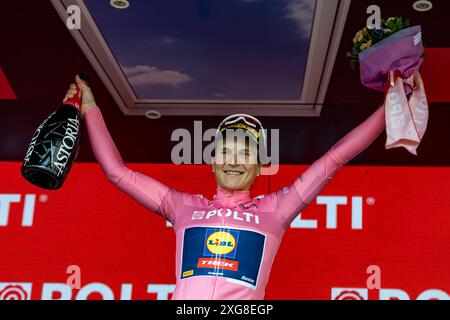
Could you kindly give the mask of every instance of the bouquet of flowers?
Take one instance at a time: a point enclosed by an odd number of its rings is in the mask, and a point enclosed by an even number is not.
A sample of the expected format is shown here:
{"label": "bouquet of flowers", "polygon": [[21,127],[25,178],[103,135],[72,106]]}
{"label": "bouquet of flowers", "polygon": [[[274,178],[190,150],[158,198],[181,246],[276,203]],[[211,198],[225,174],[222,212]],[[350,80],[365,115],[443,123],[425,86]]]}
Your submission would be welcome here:
{"label": "bouquet of flowers", "polygon": [[386,149],[404,147],[412,154],[417,155],[416,150],[425,132],[428,119],[428,105],[422,80],[420,76],[419,69],[423,61],[424,48],[422,42],[421,25],[411,27],[408,19],[400,17],[392,17],[381,23],[381,29],[366,27],[357,32],[353,40],[353,47],[351,52],[347,53],[350,62],[350,66],[354,69],[359,68],[361,81],[366,87],[380,91],[385,92],[386,130],[387,134]]}
{"label": "bouquet of flowers", "polygon": [[381,41],[389,37],[393,34],[403,29],[410,27],[410,21],[401,17],[391,17],[386,21],[381,19],[381,28],[371,28],[365,27],[356,33],[355,37],[353,39],[353,46],[352,51],[347,53],[347,57],[349,58],[351,68],[355,69],[359,67],[359,53]]}

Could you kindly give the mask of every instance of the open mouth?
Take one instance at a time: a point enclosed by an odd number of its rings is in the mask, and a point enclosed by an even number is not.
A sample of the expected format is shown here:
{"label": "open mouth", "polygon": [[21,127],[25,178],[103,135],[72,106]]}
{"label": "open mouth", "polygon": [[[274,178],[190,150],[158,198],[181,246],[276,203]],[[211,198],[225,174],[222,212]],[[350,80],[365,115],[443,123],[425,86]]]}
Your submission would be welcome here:
{"label": "open mouth", "polygon": [[233,176],[238,176],[243,174],[244,172],[236,170],[223,170],[223,171],[226,175]]}

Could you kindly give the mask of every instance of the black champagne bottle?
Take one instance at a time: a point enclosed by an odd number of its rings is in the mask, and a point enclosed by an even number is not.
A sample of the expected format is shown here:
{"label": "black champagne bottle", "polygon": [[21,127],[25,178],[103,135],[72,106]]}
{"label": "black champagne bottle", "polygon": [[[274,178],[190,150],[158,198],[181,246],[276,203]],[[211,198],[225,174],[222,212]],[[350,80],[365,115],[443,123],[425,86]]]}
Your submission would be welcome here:
{"label": "black champagne bottle", "polygon": [[[42,188],[52,190],[59,189],[63,184],[78,154],[80,142],[80,122],[81,92],[79,88],[73,98],[67,100],[54,112],[42,122],[35,132],[26,153],[21,170],[23,177],[31,183]],[[85,83],[88,80],[86,76],[80,76]]]}

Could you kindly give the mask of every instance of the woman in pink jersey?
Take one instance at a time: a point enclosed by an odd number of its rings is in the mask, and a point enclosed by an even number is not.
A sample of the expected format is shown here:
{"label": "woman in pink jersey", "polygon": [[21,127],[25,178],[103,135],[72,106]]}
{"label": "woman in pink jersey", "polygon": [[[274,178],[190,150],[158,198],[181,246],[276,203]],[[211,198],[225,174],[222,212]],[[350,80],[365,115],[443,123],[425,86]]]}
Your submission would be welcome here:
{"label": "woman in pink jersey", "polygon": [[[343,165],[361,152],[374,141],[385,128],[385,116],[384,107],[380,107],[367,119],[340,140],[289,185],[276,192],[254,198],[250,197],[250,189],[261,168],[257,161],[257,153],[251,145],[228,139],[218,139],[216,156],[212,166],[217,182],[216,195],[211,199],[179,191],[164,185],[150,177],[130,169],[124,163],[110,135],[90,89],[77,78],[67,93],[65,99],[72,97],[78,86],[82,92],[81,112],[86,122],[89,138],[95,156],[110,182],[150,210],[159,214],[172,223],[176,236],[176,287],[172,299],[263,299],[271,267],[284,233],[294,218],[307,207]],[[257,132],[261,124],[254,118],[244,115],[228,117],[221,125],[219,131],[239,128],[250,134],[256,144],[261,143]]]}

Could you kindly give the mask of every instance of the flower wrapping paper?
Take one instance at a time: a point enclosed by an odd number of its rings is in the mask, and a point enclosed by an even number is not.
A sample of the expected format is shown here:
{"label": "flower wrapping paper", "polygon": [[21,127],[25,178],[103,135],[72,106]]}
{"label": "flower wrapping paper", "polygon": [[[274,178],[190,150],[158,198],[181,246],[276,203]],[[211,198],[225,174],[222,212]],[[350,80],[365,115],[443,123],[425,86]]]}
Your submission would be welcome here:
{"label": "flower wrapping paper", "polygon": [[423,58],[424,49],[422,41],[421,26],[414,26],[397,32],[360,53],[359,57],[361,82],[367,87],[379,91],[385,92],[385,99],[386,129],[387,138],[385,148],[389,149],[403,147],[413,154],[417,156],[417,148],[421,141],[426,129],[428,120],[428,104],[423,83],[419,71]]}

